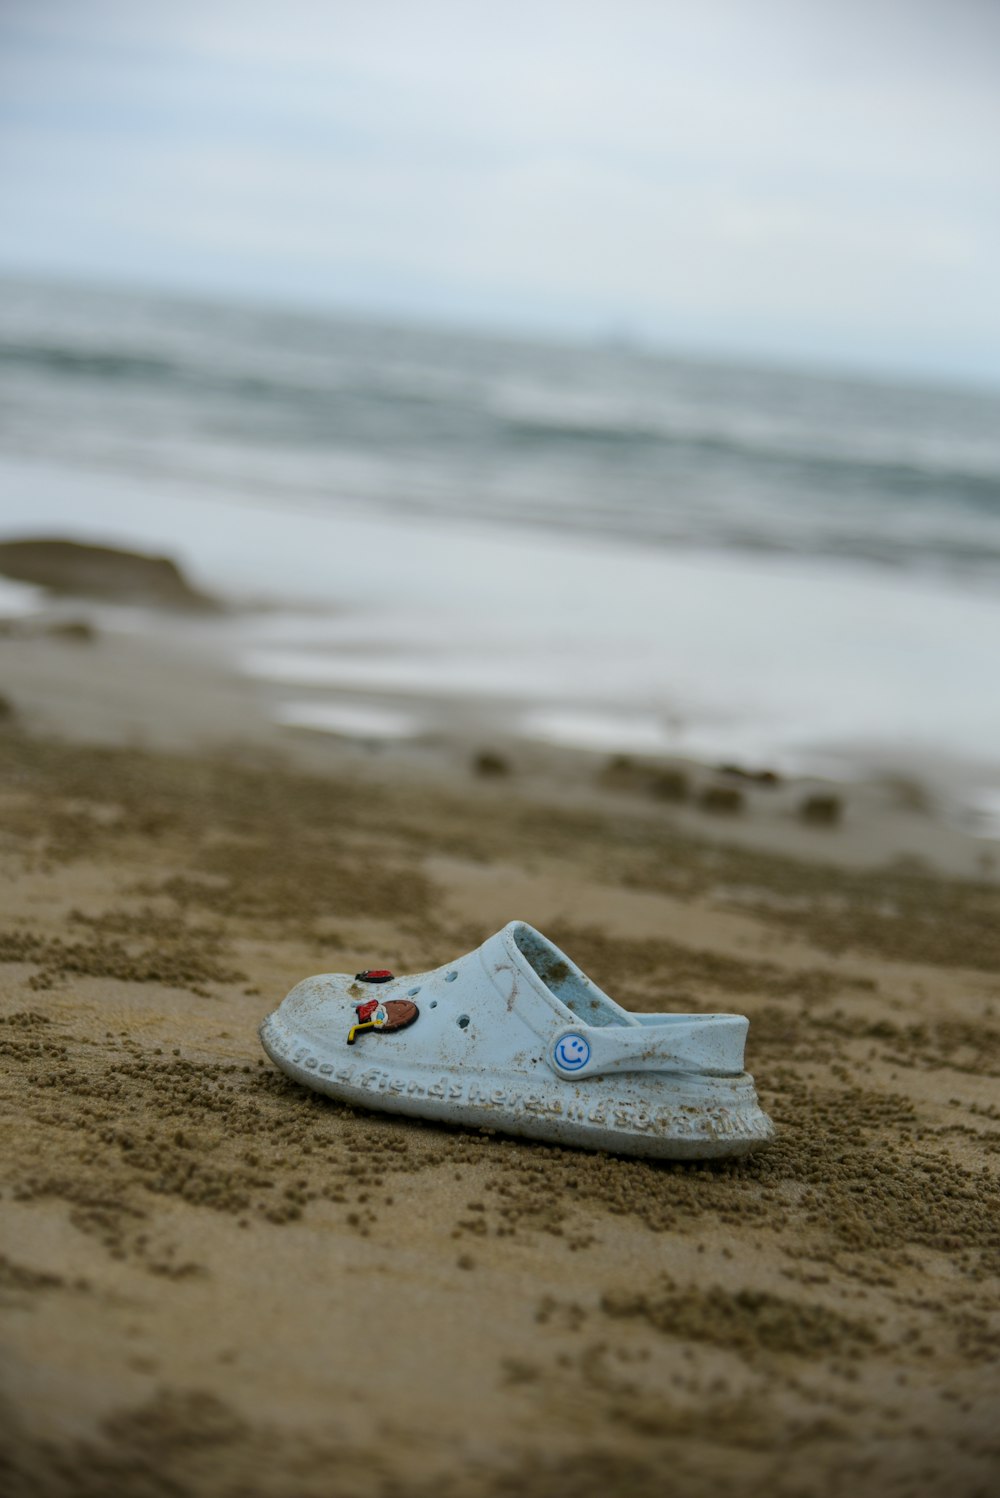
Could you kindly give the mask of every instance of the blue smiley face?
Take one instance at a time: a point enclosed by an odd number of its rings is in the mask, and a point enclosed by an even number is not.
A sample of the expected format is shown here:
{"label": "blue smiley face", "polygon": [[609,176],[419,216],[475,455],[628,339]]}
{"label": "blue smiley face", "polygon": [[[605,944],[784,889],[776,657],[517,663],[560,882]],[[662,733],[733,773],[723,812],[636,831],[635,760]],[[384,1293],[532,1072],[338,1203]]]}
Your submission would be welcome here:
{"label": "blue smiley face", "polygon": [[578,1072],[588,1063],[591,1053],[591,1047],[585,1038],[575,1033],[569,1033],[561,1037],[555,1048],[554,1055],[557,1064],[563,1071]]}

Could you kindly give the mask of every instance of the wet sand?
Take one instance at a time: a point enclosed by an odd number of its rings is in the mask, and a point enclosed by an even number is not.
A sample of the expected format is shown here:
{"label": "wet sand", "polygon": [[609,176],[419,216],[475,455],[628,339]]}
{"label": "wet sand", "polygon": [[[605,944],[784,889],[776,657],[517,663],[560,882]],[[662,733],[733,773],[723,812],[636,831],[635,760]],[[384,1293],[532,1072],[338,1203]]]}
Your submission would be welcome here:
{"label": "wet sand", "polygon": [[[700,836],[670,806],[524,795],[506,778],[445,780],[343,755],[307,774],[263,741],[241,751],[169,752],[28,735],[24,715],[0,731],[0,1098],[5,1146],[0,1187],[0,1488],[12,1495],[473,1495],[986,1494],[1000,1479],[996,1402],[1000,1363],[1000,896],[995,885],[953,881],[917,867],[844,868]],[[514,916],[539,926],[631,1008],[738,1009],[751,1017],[748,1061],[779,1134],[771,1150],[743,1162],[700,1167],[616,1159],[354,1111],[299,1090],[262,1057],[255,1025],[295,981],[311,971],[427,968],[470,949]]]}

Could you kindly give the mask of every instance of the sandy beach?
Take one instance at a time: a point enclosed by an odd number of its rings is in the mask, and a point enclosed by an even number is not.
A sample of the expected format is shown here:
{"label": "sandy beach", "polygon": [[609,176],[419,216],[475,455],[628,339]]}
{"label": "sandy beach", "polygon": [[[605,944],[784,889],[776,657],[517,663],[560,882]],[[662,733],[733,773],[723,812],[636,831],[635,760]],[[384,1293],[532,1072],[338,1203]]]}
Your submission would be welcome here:
{"label": "sandy beach", "polygon": [[1000,1498],[1000,153],[1000,5],[838,3],[349,4],[10,3],[0,19],[0,1234],[0,1498]]}
{"label": "sandy beach", "polygon": [[[116,720],[113,703],[135,687],[91,645],[20,639],[2,642],[13,714],[0,733],[0,1042],[2,1046],[2,1489],[10,1494],[473,1495],[990,1493],[1000,1473],[995,1415],[1000,1339],[997,1076],[1000,1072],[1000,934],[996,883],[954,879],[896,848],[791,825],[791,847],[747,834],[754,817],[727,821],[574,774],[546,779],[539,764],[476,777],[463,757],[403,760],[296,735],[240,738],[230,726],[250,709],[157,667],[159,715]],[[751,1020],[748,1062],[779,1134],[771,1150],[742,1162],[698,1167],[630,1161],[353,1111],[299,1090],[262,1057],[255,1026],[302,975],[380,965],[413,972],[469,951],[513,916],[535,923],[629,1008],[743,1011]],[[92,703],[99,674],[107,689],[87,720],[66,682]]]}

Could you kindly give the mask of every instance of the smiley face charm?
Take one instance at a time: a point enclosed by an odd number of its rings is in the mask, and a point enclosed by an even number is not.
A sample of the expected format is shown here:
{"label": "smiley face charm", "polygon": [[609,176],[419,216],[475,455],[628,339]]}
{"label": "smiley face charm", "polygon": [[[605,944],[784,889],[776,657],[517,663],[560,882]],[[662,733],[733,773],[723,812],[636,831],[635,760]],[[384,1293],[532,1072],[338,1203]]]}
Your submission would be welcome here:
{"label": "smiley face charm", "polygon": [[574,1074],[580,1072],[590,1060],[591,1048],[586,1038],[579,1033],[569,1032],[560,1037],[553,1050],[553,1058],[557,1070],[565,1074]]}

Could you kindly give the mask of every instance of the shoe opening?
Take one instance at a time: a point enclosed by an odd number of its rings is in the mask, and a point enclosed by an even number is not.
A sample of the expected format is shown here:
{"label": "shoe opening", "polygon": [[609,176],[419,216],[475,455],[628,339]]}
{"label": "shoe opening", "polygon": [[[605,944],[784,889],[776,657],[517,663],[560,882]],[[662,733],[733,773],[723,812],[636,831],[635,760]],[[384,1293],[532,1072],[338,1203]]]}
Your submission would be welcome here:
{"label": "shoe opening", "polygon": [[552,994],[584,1023],[597,1027],[616,1025],[632,1026],[639,1023],[605,994],[590,980],[556,947],[532,927],[519,922],[513,932],[515,943],[526,960]]}

